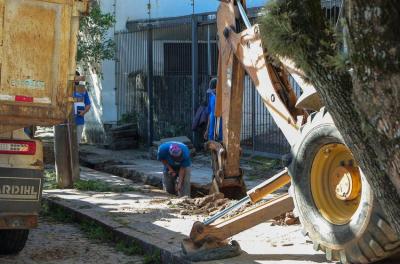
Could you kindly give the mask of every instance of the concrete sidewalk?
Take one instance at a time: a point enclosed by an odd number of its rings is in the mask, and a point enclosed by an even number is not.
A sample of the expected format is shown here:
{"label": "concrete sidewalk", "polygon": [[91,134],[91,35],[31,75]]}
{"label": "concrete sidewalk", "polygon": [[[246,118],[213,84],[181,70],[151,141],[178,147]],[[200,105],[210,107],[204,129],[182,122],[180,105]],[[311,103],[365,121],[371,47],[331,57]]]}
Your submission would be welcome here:
{"label": "concrete sidewalk", "polygon": [[[112,230],[116,237],[126,240],[135,241],[147,252],[154,252],[159,250],[163,263],[189,263],[181,256],[180,241],[188,235],[194,221],[203,220],[203,216],[193,215],[187,216],[180,215],[180,210],[174,206],[179,199],[168,195],[156,188],[116,176],[82,167],[81,178],[104,181],[111,185],[128,186],[135,191],[119,193],[83,191],[73,190],[45,190],[44,198],[53,206],[59,207],[80,218],[92,220]],[[232,238],[238,241],[244,251],[242,255],[231,259],[207,262],[211,264],[224,263],[263,263],[267,264],[278,263],[293,264],[316,263],[327,263],[323,254],[314,251],[309,241],[301,234],[299,225],[291,226],[271,226],[271,222],[265,222]]]}
{"label": "concrete sidewalk", "polygon": [[[90,145],[82,145],[80,148],[80,160],[81,164],[90,168],[127,178],[135,182],[140,182],[161,188],[162,186],[162,177],[163,165],[158,161],[150,159],[148,152],[141,150],[128,150],[114,151]],[[191,182],[197,191],[207,190],[212,178],[211,161],[209,156],[205,155],[198,155],[192,159],[192,165]],[[267,177],[272,176],[277,170],[277,168],[263,172],[262,177],[256,177],[251,173],[254,171],[251,165],[247,164],[241,164],[245,171],[244,178],[247,188],[250,189],[267,179]]]}

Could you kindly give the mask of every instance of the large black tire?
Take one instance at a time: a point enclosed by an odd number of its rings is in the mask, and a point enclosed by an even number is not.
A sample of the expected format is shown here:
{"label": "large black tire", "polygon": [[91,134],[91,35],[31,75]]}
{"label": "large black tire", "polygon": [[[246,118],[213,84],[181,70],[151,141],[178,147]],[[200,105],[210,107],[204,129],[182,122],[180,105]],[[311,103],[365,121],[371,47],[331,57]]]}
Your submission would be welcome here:
{"label": "large black tire", "polygon": [[16,254],[20,252],[25,246],[27,239],[28,239],[29,231],[28,229],[16,229],[14,230],[0,230],[0,254],[3,255]]}
{"label": "large black tire", "polygon": [[371,263],[388,257],[398,252],[400,247],[400,241],[386,219],[380,206],[369,184],[361,173],[362,190],[358,198],[360,203],[348,223],[334,224],[325,217],[318,208],[313,197],[311,182],[311,171],[313,162],[320,148],[329,144],[344,144],[342,137],[334,124],[330,115],[324,109],[311,115],[301,130],[301,138],[292,150],[293,158],[289,170],[292,180],[292,185],[289,192],[293,198],[295,206],[295,212],[299,217],[303,227],[304,234],[309,236],[314,245],[314,249],[325,252],[327,259],[333,261],[339,261],[343,263]]}

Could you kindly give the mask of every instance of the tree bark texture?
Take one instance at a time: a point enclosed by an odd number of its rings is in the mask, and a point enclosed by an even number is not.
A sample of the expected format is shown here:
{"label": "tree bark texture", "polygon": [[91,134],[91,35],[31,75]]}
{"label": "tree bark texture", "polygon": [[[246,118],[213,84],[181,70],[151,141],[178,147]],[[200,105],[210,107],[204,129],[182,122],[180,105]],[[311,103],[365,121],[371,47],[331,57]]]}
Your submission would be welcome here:
{"label": "tree bark texture", "polygon": [[320,95],[343,137],[373,189],[377,198],[396,231],[400,236],[400,151],[400,125],[399,56],[400,20],[398,12],[400,1],[348,0],[346,18],[349,34],[350,54],[344,54],[340,52],[342,36],[338,35],[328,23],[321,9],[320,0],[276,0],[267,5],[267,14],[261,21],[264,40],[264,44],[271,55],[277,55],[290,58],[303,70]]}
{"label": "tree bark texture", "polygon": [[349,2],[347,19],[350,30],[351,61],[354,68],[353,88],[355,93],[354,102],[365,124],[363,129],[375,147],[376,157],[382,167],[387,173],[400,195],[400,86],[400,30],[399,23],[400,1],[353,0]]}

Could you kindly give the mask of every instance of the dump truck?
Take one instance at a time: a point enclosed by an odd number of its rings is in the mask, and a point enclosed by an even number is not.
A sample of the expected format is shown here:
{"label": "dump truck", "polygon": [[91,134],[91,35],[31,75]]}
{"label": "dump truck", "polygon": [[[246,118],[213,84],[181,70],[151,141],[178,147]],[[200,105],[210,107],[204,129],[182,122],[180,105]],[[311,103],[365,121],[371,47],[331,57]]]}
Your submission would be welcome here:
{"label": "dump truck", "polygon": [[0,5],[0,137],[0,254],[7,254],[16,253],[22,250],[28,237],[29,230],[37,226],[43,185],[43,156],[42,143],[34,138],[30,127],[37,125],[48,126],[63,123],[67,118],[72,108],[73,81],[75,77],[77,45],[79,26],[79,17],[88,12],[89,4],[87,0],[1,0]]}
{"label": "dump truck", "polygon": [[[299,217],[303,230],[303,234],[308,236],[314,245],[314,249],[323,251],[328,260],[344,263],[370,263],[381,260],[400,251],[400,239],[393,230],[356,160],[342,138],[329,113],[322,103],[314,87],[304,81],[305,76],[292,62],[284,58],[272,60],[267,59],[269,53],[262,46],[259,25],[251,25],[246,13],[246,0],[221,0],[217,15],[219,57],[218,72],[216,115],[223,118],[223,142],[208,141],[205,146],[211,151],[213,172],[211,192],[221,192],[232,198],[241,198],[237,203],[201,222],[194,223],[188,238],[182,241],[182,249],[185,257],[193,261],[206,260],[235,256],[240,253],[240,246],[236,243],[229,243],[229,238],[243,231],[291,210]],[[265,182],[247,192],[243,179],[243,173],[240,167],[240,135],[242,111],[243,80],[246,72],[250,77],[265,106],[291,146],[291,153],[286,159],[286,168]],[[290,183],[289,192],[272,200],[261,202],[267,195]],[[300,85],[304,92],[298,99],[289,81],[291,75]],[[232,211],[249,202],[256,204],[248,210],[232,216]],[[245,29],[239,29],[244,23]]]}

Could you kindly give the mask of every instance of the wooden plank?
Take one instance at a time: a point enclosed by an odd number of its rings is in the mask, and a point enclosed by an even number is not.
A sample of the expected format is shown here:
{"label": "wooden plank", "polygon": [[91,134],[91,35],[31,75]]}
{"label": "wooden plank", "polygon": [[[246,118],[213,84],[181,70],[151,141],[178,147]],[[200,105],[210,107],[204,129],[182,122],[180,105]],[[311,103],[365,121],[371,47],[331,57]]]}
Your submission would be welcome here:
{"label": "wooden plank", "polygon": [[138,133],[137,129],[127,129],[129,130],[125,130],[113,131],[112,134],[113,139],[126,138],[133,138],[137,139],[138,137]]}
{"label": "wooden plank", "polygon": [[123,131],[132,129],[136,129],[137,131],[137,124],[133,123],[128,123],[130,124],[126,124],[111,128],[110,131],[114,132],[123,130]]}

